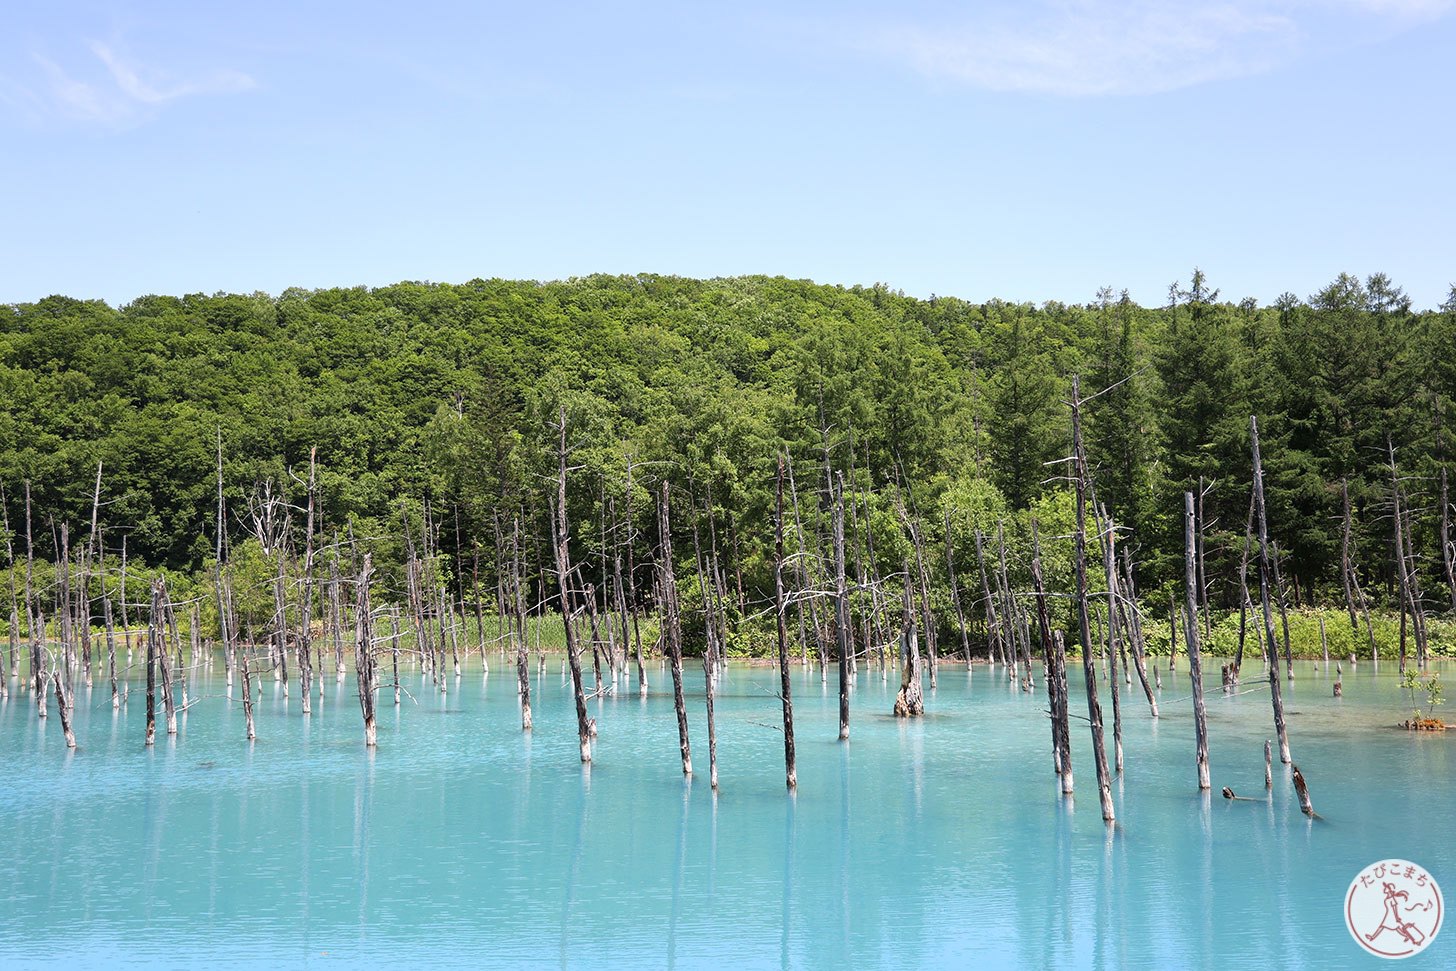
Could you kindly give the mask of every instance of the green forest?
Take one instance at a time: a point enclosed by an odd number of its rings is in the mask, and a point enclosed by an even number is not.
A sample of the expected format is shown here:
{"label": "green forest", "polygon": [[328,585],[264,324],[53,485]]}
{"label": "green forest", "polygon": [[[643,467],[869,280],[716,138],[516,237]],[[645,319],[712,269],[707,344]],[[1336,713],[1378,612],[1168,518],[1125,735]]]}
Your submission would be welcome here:
{"label": "green forest", "polygon": [[[1071,377],[1079,375],[1089,474],[1150,603],[1166,605],[1183,576],[1185,491],[1200,494],[1208,605],[1238,612],[1251,498],[1250,416],[1258,416],[1271,532],[1289,605],[1344,607],[1342,552],[1378,610],[1397,606],[1397,503],[1405,514],[1422,608],[1436,615],[1456,608],[1447,468],[1456,452],[1456,289],[1439,309],[1419,311],[1385,275],[1341,276],[1308,297],[1230,301],[1197,270],[1152,308],[1106,288],[1084,304],[916,299],[883,285],[849,288],[771,277],[594,276],[557,282],[491,280],[241,295],[143,296],[123,306],[57,296],[0,310],[0,474],[11,563],[24,560],[27,488],[34,556],[56,560],[62,524],[76,543],[90,535],[94,499],[106,559],[126,548],[131,564],[206,584],[217,553],[219,456],[228,557],[240,562],[302,547],[310,456],[316,454],[317,535],[369,550],[383,583],[401,573],[408,531],[429,528],[440,569],[459,598],[496,613],[513,548],[538,577],[533,606],[549,603],[550,522],[561,414],[569,434],[571,555],[589,578],[624,556],[634,565],[639,601],[650,608],[659,538],[653,501],[670,482],[677,575],[685,601],[703,603],[694,571],[710,549],[737,647],[768,646],[763,606],[772,602],[776,465],[787,453],[798,512],[789,545],[805,552],[804,585],[822,576],[831,533],[829,483],[844,480],[849,570],[861,590],[911,569],[924,570],[943,643],[956,641],[952,574],[972,627],[980,622],[977,535],[1004,538],[1013,585],[1024,585],[1034,520],[1052,589],[1068,589],[1073,504],[1069,483]],[[287,521],[260,529],[256,513],[265,494],[286,499]]]}

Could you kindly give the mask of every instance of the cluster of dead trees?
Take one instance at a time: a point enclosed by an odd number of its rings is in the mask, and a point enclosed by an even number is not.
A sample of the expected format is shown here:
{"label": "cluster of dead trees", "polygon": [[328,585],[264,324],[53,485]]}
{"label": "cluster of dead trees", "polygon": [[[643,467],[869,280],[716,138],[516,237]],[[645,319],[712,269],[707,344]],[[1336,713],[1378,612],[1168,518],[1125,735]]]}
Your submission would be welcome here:
{"label": "cluster of dead trees", "polygon": [[[53,692],[68,745],[77,681],[90,688],[100,661],[94,632],[101,630],[113,707],[123,705],[136,641],[145,653],[146,744],[154,743],[158,693],[170,735],[189,706],[188,667],[222,657],[229,700],[237,681],[248,740],[255,737],[255,682],[270,675],[287,698],[296,680],[303,715],[324,702],[327,674],[342,682],[352,661],[366,746],[377,742],[376,704],[382,690],[402,702],[401,663],[418,669],[431,689],[445,694],[474,654],[487,673],[491,650],[514,662],[523,730],[532,731],[530,619],[535,623],[536,668],[545,670],[541,618],[560,618],[582,762],[590,762],[598,730],[587,701],[629,687],[648,694],[645,654],[661,655],[669,666],[683,773],[693,774],[683,670],[686,637],[683,592],[699,599],[709,777],[718,786],[714,697],[735,636],[735,622],[756,609],[773,613],[788,787],[797,785],[790,665],[817,663],[824,682],[833,663],[838,677],[838,739],[850,738],[852,688],[862,665],[901,678],[892,712],[902,718],[922,716],[944,654],[987,657],[1020,691],[1034,692],[1038,673],[1046,687],[1054,769],[1064,793],[1074,792],[1066,643],[1074,638],[1080,652],[1099,801],[1104,818],[1113,821],[1112,778],[1124,771],[1123,694],[1141,696],[1152,718],[1159,717],[1160,670],[1152,664],[1136,564],[1114,513],[1100,504],[1083,442],[1081,383],[1074,377],[1069,408],[1073,452],[1064,463],[1075,499],[1072,589],[1047,590],[1038,524],[1033,520],[1028,583],[1014,583],[1004,531],[974,531],[975,579],[960,576],[947,512],[945,561],[950,603],[932,595],[931,558],[913,488],[895,476],[894,506],[908,550],[896,572],[883,573],[851,445],[848,478],[833,466],[828,428],[811,498],[822,515],[804,516],[794,464],[785,453],[776,459],[771,603],[750,604],[741,575],[725,569],[720,542],[739,543],[736,529],[720,534],[710,487],[675,490],[664,475],[654,489],[656,536],[651,563],[639,563],[633,463],[628,461],[625,510],[603,496],[597,556],[572,556],[570,419],[564,406],[556,417],[556,475],[536,499],[548,512],[550,560],[543,559],[535,508],[495,509],[494,636],[489,636],[478,549],[467,569],[455,509],[453,556],[442,550],[441,535],[450,523],[425,498],[402,506],[397,539],[405,552],[397,580],[382,577],[372,549],[380,540],[322,528],[315,453],[291,500],[279,483],[260,482],[238,517],[227,508],[220,434],[211,599],[217,640],[202,641],[202,597],[174,601],[164,577],[149,581],[147,600],[129,600],[125,534],[119,546],[119,584],[112,582],[101,518],[104,469],[98,464],[89,531],[76,543],[68,523],[55,524],[56,580],[51,591],[34,586],[35,545],[29,483],[25,483],[24,583],[4,501],[10,571],[9,678],[0,678],[4,694],[20,672],[20,631],[27,632],[30,690],[40,718]],[[1223,691],[1239,689],[1250,618],[1269,690],[1280,760],[1291,763],[1280,682],[1293,676],[1285,589],[1266,508],[1257,419],[1250,419],[1252,476],[1244,546],[1238,650],[1221,672]],[[1184,496],[1186,550],[1183,595],[1169,603],[1171,675],[1181,634],[1191,679],[1198,787],[1211,788],[1201,654],[1212,624],[1203,561],[1202,486]],[[1430,657],[1423,597],[1412,558],[1411,521],[1393,446],[1389,454],[1401,617],[1401,667],[1405,667],[1407,621],[1418,666]],[[242,610],[228,524],[241,521],[269,567],[267,616]],[[1342,583],[1352,630],[1375,644],[1369,606],[1350,552],[1350,509],[1344,504]],[[1070,600],[1070,633],[1053,623],[1055,598]],[[1111,697],[1111,759],[1100,693],[1103,684]],[[937,634],[949,628],[956,639],[943,653]],[[673,541],[691,534],[691,558]],[[688,562],[692,576],[679,580],[679,563]]]}

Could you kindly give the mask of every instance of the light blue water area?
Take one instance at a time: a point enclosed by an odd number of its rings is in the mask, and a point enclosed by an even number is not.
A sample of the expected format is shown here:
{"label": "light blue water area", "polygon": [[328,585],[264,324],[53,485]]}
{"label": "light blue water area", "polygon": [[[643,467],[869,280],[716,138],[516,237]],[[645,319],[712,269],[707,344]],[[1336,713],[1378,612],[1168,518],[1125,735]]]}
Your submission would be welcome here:
{"label": "light blue water area", "polygon": [[[0,963],[8,967],[393,965],[499,967],[942,967],[1213,968],[1385,966],[1358,951],[1343,923],[1343,895],[1358,870],[1382,857],[1417,861],[1456,895],[1456,854],[1448,827],[1456,816],[1456,738],[1392,730],[1409,711],[1392,666],[1344,671],[1345,698],[1333,699],[1329,674],[1302,663],[1286,691],[1292,748],[1323,820],[1306,819],[1277,760],[1272,797],[1264,798],[1262,744],[1273,732],[1266,684],[1208,693],[1213,793],[1197,794],[1187,671],[1164,672],[1161,720],[1124,687],[1125,774],[1114,786],[1119,822],[1110,832],[1100,817],[1086,721],[1074,722],[1076,802],[1058,797],[1042,686],[1031,696],[1009,686],[1002,669],[943,664],[924,719],[905,723],[889,716],[896,684],[865,668],[853,693],[852,742],[838,743],[835,675],[794,667],[799,793],[785,792],[775,670],[734,666],[723,679],[717,706],[721,791],[709,791],[700,667],[688,676],[696,779],[681,778],[668,672],[654,666],[650,698],[640,701],[634,687],[591,703],[601,729],[590,768],[579,763],[570,693],[556,665],[534,679],[535,732],[521,733],[513,674],[493,657],[493,674],[469,671],[442,696],[412,671],[401,708],[383,691],[378,751],[366,751],[353,681],[328,681],[324,709],[306,717],[269,679],[257,711],[258,741],[246,743],[241,706],[227,698],[220,669],[193,672],[193,704],[176,736],[145,749],[142,685],[133,682],[128,706],[113,714],[107,690],[79,691],[76,752],[66,751],[54,705],[42,725],[23,691],[0,708],[4,882],[0,890]],[[1411,967],[1456,967],[1456,928],[1448,928]],[[1072,672],[1073,712],[1086,712],[1079,667]],[[1224,785],[1259,802],[1228,802],[1218,795]]]}

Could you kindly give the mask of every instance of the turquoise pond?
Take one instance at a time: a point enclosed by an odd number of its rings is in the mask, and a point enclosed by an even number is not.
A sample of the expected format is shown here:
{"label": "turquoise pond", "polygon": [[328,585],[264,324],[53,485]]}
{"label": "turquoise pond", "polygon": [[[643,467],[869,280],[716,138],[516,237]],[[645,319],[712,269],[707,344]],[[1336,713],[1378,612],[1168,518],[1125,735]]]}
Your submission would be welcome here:
{"label": "turquoise pond", "polygon": [[[119,713],[102,686],[78,692],[75,752],[66,749],[55,710],[39,725],[29,695],[16,691],[0,709],[4,883],[0,891],[0,967],[262,967],[394,965],[477,967],[1323,968],[1388,966],[1356,949],[1343,920],[1343,895],[1359,869],[1383,857],[1415,860],[1456,894],[1456,735],[1412,735],[1390,727],[1409,712],[1393,664],[1344,669],[1344,699],[1332,698],[1331,675],[1303,662],[1286,691],[1292,749],[1323,819],[1306,819],[1278,762],[1271,798],[1263,790],[1263,742],[1273,731],[1266,683],[1245,683],[1240,694],[1208,693],[1213,793],[1197,793],[1186,660],[1162,681],[1160,720],[1124,688],[1125,774],[1113,786],[1119,820],[1112,830],[1100,819],[1086,721],[1073,721],[1075,802],[1058,796],[1041,685],[1032,696],[1008,686],[1004,669],[943,663],[923,721],[900,722],[889,715],[897,683],[862,667],[852,698],[852,741],[838,743],[836,676],[794,666],[799,792],[784,791],[776,670],[734,665],[723,678],[717,704],[721,790],[709,790],[701,665],[688,664],[696,779],[681,777],[668,672],[654,665],[646,701],[634,689],[590,702],[601,729],[590,768],[579,763],[570,693],[555,659],[532,679],[536,731],[521,733],[513,671],[493,655],[489,675],[470,668],[441,695],[412,670],[401,707],[383,690],[377,752],[365,750],[353,680],[327,683],[324,707],[305,717],[272,680],[263,682],[256,743],[245,742],[241,706],[227,698],[220,665],[191,672],[193,702],[177,736],[143,747],[145,704],[138,682]],[[1456,929],[1448,928],[1410,967],[1456,968]],[[1079,666],[1072,671],[1073,714],[1086,711]],[[1223,785],[1260,802],[1226,802]]]}

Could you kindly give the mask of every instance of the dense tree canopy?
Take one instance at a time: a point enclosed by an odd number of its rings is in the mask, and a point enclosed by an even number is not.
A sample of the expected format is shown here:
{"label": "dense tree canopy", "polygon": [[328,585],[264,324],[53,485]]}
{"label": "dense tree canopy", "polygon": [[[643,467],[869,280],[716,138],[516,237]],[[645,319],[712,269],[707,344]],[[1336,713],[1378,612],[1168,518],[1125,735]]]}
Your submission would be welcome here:
{"label": "dense tree canopy", "polygon": [[440,526],[442,550],[486,582],[515,520],[543,537],[556,415],[566,410],[573,446],[573,541],[587,558],[626,523],[644,562],[653,548],[652,487],[663,478],[707,517],[732,578],[753,602],[769,591],[775,454],[789,450],[809,531],[821,530],[827,463],[856,493],[853,546],[899,569],[905,508],[939,549],[949,522],[958,568],[974,568],[973,530],[1003,519],[1018,543],[1034,516],[1052,546],[1071,506],[1064,489],[1070,375],[1083,375],[1090,457],[1100,499],[1129,530],[1147,589],[1173,581],[1181,563],[1181,493],[1204,483],[1214,600],[1231,604],[1249,497],[1248,416],[1260,415],[1272,526],[1300,595],[1337,597],[1341,480],[1350,483],[1360,563],[1378,591],[1391,573],[1389,439],[1400,464],[1430,588],[1444,590],[1435,481],[1452,454],[1451,401],[1456,395],[1456,292],[1442,308],[1418,313],[1388,278],[1342,276],[1304,301],[1288,294],[1271,307],[1225,301],[1198,270],[1161,308],[1143,308],[1107,289],[1086,305],[918,300],[881,286],[844,288],[770,277],[699,280],[654,276],[601,276],[547,283],[494,280],[246,295],[144,296],[120,308],[58,296],[0,309],[0,479],[13,531],[23,515],[22,484],[29,480],[43,548],[55,522],[87,523],[97,462],[104,463],[104,520],[144,562],[197,571],[213,550],[217,437],[222,439],[231,528],[241,533],[247,497],[269,480],[296,498],[311,447],[318,450],[322,523],[384,544],[403,513],[428,499]]}

